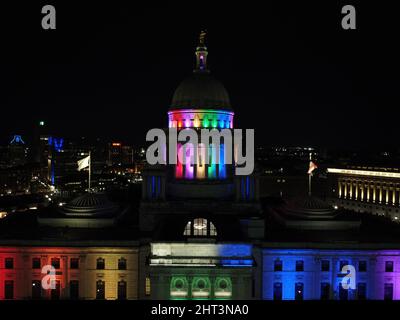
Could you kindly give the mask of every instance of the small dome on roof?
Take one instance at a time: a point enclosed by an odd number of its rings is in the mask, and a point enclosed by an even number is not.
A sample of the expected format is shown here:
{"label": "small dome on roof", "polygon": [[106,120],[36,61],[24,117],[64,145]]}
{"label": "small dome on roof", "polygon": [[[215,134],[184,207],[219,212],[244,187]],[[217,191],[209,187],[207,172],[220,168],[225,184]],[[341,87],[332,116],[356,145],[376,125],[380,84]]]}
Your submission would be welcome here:
{"label": "small dome on roof", "polygon": [[307,219],[330,219],[336,215],[336,211],[333,207],[322,200],[316,197],[312,196],[308,196],[304,197],[298,197],[291,199],[287,202],[285,206],[285,210],[286,214],[297,217]]}
{"label": "small dome on roof", "polygon": [[65,215],[74,216],[95,216],[109,214],[114,213],[118,209],[118,205],[110,201],[105,194],[88,193],[74,199],[64,206],[61,210]]}

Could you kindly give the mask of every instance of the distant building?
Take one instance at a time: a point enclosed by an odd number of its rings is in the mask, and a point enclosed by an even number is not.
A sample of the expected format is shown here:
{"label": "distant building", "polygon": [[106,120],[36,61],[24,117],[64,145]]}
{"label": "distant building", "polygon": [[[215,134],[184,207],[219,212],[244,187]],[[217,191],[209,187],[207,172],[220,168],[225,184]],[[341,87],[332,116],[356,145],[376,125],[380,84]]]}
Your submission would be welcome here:
{"label": "distant building", "polygon": [[343,168],[328,168],[327,171],[329,176],[330,186],[330,200],[333,205],[356,211],[362,213],[368,213],[385,216],[397,221],[400,217],[400,172],[399,168],[378,167],[368,166],[350,166]]}
{"label": "distant building", "polygon": [[134,161],[134,152],[132,147],[127,145],[123,145],[122,143],[118,142],[113,142],[108,144],[108,157],[107,164],[110,166],[120,166],[133,165]]}

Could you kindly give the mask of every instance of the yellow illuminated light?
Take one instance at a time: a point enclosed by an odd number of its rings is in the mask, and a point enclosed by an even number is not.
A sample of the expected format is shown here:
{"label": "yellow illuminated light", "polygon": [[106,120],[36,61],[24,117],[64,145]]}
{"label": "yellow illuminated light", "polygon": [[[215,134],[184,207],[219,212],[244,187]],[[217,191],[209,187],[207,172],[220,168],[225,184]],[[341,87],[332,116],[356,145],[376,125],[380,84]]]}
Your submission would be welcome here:
{"label": "yellow illuminated light", "polygon": [[196,115],[194,119],[194,127],[197,128],[200,126],[200,122],[198,116]]}
{"label": "yellow illuminated light", "polygon": [[344,174],[357,175],[362,176],[379,177],[400,178],[400,173],[388,172],[377,171],[357,170],[346,169],[328,168],[327,171],[329,173]]}

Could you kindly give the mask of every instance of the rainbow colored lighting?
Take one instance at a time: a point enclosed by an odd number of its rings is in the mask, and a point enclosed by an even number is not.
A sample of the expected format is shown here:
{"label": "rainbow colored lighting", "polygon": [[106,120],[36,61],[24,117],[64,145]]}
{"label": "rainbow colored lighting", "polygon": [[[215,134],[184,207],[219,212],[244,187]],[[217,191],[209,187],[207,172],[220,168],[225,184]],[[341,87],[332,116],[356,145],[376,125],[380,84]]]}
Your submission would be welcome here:
{"label": "rainbow colored lighting", "polygon": [[182,158],[183,152],[183,148],[181,144],[180,143],[177,147],[177,151],[179,156],[178,157],[177,165],[175,167],[175,177],[178,179],[183,178],[183,166],[182,162],[179,161],[179,158],[183,159]]}
{"label": "rainbow colored lighting", "polygon": [[216,156],[216,148],[212,145],[210,145],[209,148],[209,159],[208,174],[208,178],[215,179],[216,177],[216,166],[215,162]]}
{"label": "rainbow colored lighting", "polygon": [[184,126],[187,128],[206,128],[211,127],[220,129],[227,128],[233,128],[233,121],[234,113],[231,111],[222,110],[206,109],[183,109],[181,110],[173,110],[168,112],[169,128],[173,128],[176,127],[181,128]]}
{"label": "rainbow colored lighting", "polygon": [[224,144],[221,144],[220,147],[220,151],[219,174],[219,178],[226,178],[226,174],[225,157],[225,149]]}
{"label": "rainbow colored lighting", "polygon": [[[197,164],[193,164],[192,158],[195,150],[187,151],[185,155],[185,164],[178,162],[175,169],[175,177],[178,179],[223,179],[227,178],[225,159],[225,149],[223,145],[220,146],[219,154],[215,147],[202,145],[199,145],[197,156]],[[233,111],[209,109],[181,109],[177,110],[172,110],[168,112],[168,124],[169,128],[176,128],[180,129],[189,128],[194,128],[199,129],[204,128],[223,129],[228,128],[233,129],[233,119],[234,115]],[[205,148],[209,149],[208,155],[209,159],[208,164],[205,163]],[[216,164],[217,155],[219,155],[219,164]],[[178,153],[183,152],[178,145]]]}

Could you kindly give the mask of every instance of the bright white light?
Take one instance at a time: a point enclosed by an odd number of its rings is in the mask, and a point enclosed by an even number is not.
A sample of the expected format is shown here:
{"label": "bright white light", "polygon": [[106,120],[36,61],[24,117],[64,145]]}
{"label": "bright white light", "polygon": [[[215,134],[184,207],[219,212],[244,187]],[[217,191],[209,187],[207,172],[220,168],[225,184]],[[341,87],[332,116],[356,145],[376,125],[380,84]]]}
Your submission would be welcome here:
{"label": "bright white light", "polygon": [[357,170],[344,169],[328,168],[327,171],[329,173],[343,174],[347,174],[363,176],[384,177],[396,178],[400,178],[400,173],[389,172],[377,171]]}

